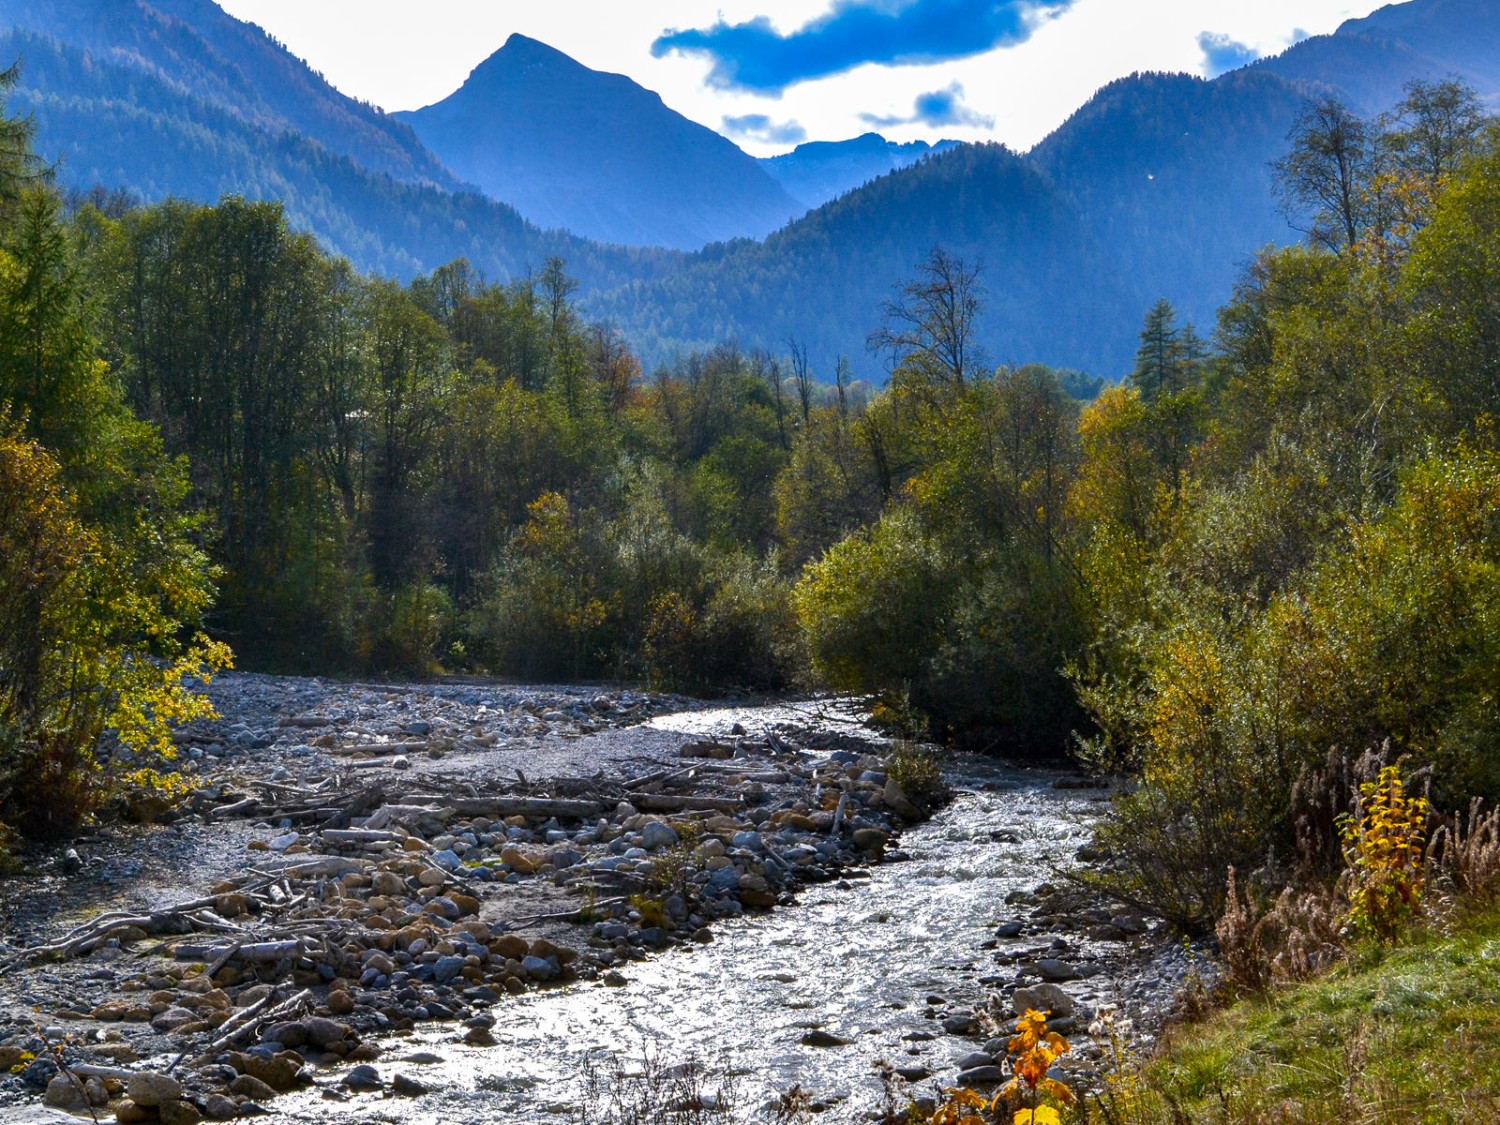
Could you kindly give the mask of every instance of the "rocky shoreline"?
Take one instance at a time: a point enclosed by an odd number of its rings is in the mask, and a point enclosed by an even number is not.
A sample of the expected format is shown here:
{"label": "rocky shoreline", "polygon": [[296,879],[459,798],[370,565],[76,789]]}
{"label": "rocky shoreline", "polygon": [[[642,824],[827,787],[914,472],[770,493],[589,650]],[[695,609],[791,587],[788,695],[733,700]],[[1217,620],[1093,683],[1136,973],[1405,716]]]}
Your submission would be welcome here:
{"label": "rocky shoreline", "polygon": [[[856,882],[883,859],[902,861],[898,833],[923,815],[887,772],[891,746],[863,730],[856,714],[826,703],[708,713],[700,701],[621,689],[523,688],[476,681],[413,687],[232,675],[212,687],[222,718],[178,732],[183,764],[200,786],[182,817],[169,825],[93,837],[37,858],[36,873],[0,884],[7,922],[0,950],[0,1103],[6,1114],[114,1114],[117,1121],[184,1123],[259,1115],[290,1091],[315,1087],[327,1098],[416,1097],[433,1090],[422,1051],[390,1066],[389,1046],[425,1028],[444,1028],[443,1041],[478,1048],[492,1043],[514,995],[586,981],[605,989],[626,985],[630,965],[676,945],[711,943],[722,920],[785,905],[810,884]],[[1078,1044],[1068,1074],[1085,1089],[1107,1064],[1112,1033],[1146,1042],[1195,966],[1152,935],[1145,919],[1105,908],[1072,889],[1044,884],[1009,894],[968,988],[930,996],[921,1026],[889,1069],[920,1099],[922,1081],[984,1085],[1005,1077],[1005,1033],[1012,1012],[1042,1006]],[[943,1068],[926,1056],[933,1039],[968,1045]],[[814,1026],[801,1043],[835,1049],[851,1041]],[[1001,850],[1016,842],[1003,830],[988,841]],[[752,730],[724,719],[753,713]]]}
{"label": "rocky shoreline", "polygon": [[[504,995],[567,980],[623,981],[616,968],[682,941],[710,942],[715,920],[787,902],[798,886],[857,874],[918,811],[886,774],[879,744],[844,733],[788,725],[720,740],[644,730],[641,722],[690,701],[629,691],[527,690],[475,684],[409,689],[230,675],[213,685],[221,720],[178,731],[184,762],[202,786],[188,813],[199,834],[245,843],[239,872],[170,901],[110,911],[27,946],[12,934],[0,954],[0,1070],[14,1071],[2,1094],[42,1093],[46,1105],[72,1112],[109,1106],[121,1122],[221,1120],[259,1113],[274,1096],[311,1081],[313,1068],[345,1063],[337,1082],[348,1091],[385,1088],[373,1066],[383,1036],[429,1021],[456,1021],[469,1044],[486,1043]],[[57,859],[64,881],[81,877],[89,861],[72,851]],[[422,1093],[420,1081],[399,1075],[390,1092]],[[25,898],[25,880],[7,890],[13,902]]]}

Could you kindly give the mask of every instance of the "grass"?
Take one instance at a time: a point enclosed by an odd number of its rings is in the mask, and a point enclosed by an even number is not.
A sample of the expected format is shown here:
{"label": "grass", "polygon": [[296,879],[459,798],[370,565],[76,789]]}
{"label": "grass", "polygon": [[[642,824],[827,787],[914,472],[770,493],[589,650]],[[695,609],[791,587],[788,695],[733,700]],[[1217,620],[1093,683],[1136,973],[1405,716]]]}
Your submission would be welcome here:
{"label": "grass", "polygon": [[1167,1046],[1135,1078],[1098,1108],[1101,1121],[1126,1125],[1472,1125],[1500,1123],[1500,910],[1473,917],[1447,933],[1427,933],[1393,949],[1367,948],[1325,978],[1222,1009],[1198,1026],[1177,1028]]}

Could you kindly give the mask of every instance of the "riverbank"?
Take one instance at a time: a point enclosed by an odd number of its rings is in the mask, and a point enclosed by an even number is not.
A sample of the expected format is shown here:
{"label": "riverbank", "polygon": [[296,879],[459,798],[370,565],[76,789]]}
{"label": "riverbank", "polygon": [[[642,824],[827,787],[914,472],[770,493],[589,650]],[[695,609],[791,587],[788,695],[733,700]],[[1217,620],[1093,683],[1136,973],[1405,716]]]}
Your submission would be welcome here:
{"label": "riverbank", "polygon": [[[965,794],[935,822],[890,843],[917,811],[885,772],[888,748],[848,710],[826,704],[713,707],[674,697],[579,688],[523,689],[482,683],[403,688],[235,675],[215,684],[222,720],[181,732],[184,757],[205,784],[186,823],[81,841],[76,860],[53,855],[51,870],[9,884],[0,1048],[21,1069],[0,1091],[15,1103],[51,1088],[51,1101],[80,1110],[89,1094],[134,1119],[182,1120],[266,1111],[285,1119],[360,1120],[393,1094],[421,1097],[404,1120],[465,1120],[477,1097],[496,1121],[560,1111],[579,1059],[591,1053],[729,1054],[750,1073],[750,1109],[796,1081],[827,1106],[862,1106],[872,1060],[886,1056],[917,1093],[957,1079],[989,1080],[1014,988],[1045,983],[1058,1016],[1083,1032],[1096,1011],[1118,1006],[1148,1029],[1189,970],[1155,949],[1143,920],[1108,913],[1046,890],[1049,866],[1078,848],[1096,792],[1053,789],[1055,777],[970,762]],[[130,1069],[185,1080],[159,1108],[129,1098]],[[141,925],[77,931],[106,908],[125,910]],[[73,931],[83,938],[62,962],[34,954]],[[1098,1055],[1083,1033],[1079,1056],[1082,1079]],[[763,914],[811,886],[797,910]],[[56,1080],[59,1061],[82,1081]]]}
{"label": "riverbank", "polygon": [[1487,1125],[1500,1119],[1500,916],[1493,907],[1412,931],[1393,947],[1365,946],[1322,978],[1230,1004],[1196,1025],[1180,1027],[1114,1106],[1113,1120],[1130,1125],[1160,1125],[1185,1120],[1211,1125],[1244,1125],[1271,1120],[1310,1125],[1374,1122],[1383,1125]]}

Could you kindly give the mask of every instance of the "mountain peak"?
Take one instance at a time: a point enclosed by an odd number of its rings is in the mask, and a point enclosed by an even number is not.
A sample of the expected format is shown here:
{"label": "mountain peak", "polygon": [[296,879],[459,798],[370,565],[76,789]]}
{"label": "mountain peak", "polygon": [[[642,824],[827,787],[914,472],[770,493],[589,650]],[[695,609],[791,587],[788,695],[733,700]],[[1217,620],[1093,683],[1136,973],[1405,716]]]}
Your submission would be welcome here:
{"label": "mountain peak", "polygon": [[509,61],[532,62],[540,62],[552,64],[564,63],[574,67],[581,67],[582,65],[562,51],[544,42],[519,33],[512,33],[499,50],[492,55],[490,59],[503,58]]}
{"label": "mountain peak", "polygon": [[545,228],[558,227],[608,242],[692,249],[711,241],[768,234],[801,210],[777,182],[731,141],[668,108],[658,95],[623,75],[596,71],[542,42],[516,33],[474,70],[460,89],[442,101],[412,113],[397,114],[461,177]]}
{"label": "mountain peak", "polygon": [[476,87],[486,89],[542,81],[568,81],[584,73],[592,73],[582,64],[565,53],[543,42],[514,32],[500,47],[473,69],[465,83],[465,88]]}

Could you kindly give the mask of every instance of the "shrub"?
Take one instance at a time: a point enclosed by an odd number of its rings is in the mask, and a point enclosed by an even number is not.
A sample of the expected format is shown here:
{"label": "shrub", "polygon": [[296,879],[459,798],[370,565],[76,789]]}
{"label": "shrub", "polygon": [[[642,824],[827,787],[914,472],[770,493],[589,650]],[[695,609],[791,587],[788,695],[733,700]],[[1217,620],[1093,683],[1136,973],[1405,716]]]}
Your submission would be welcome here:
{"label": "shrub", "polygon": [[1354,813],[1343,819],[1342,832],[1350,878],[1348,924],[1356,933],[1388,940],[1419,912],[1424,888],[1424,861],[1428,800],[1407,795],[1398,764],[1385,767],[1377,780],[1361,787],[1361,798]]}
{"label": "shrub", "polygon": [[[13,433],[0,413],[0,820],[32,835],[67,828],[98,806],[114,783],[160,784],[154,766],[171,758],[170,726],[213,713],[205,697],[187,691],[186,680],[206,677],[229,662],[228,649],[202,640],[184,647],[175,640],[182,621],[172,613],[202,606],[208,595],[206,568],[188,552],[185,569],[175,572],[166,561],[140,575],[131,549],[101,528],[88,526],[62,480],[61,467],[42,447]],[[127,777],[104,775],[93,748],[104,731],[112,730],[127,750],[137,751],[142,768]],[[181,582],[170,593],[153,597],[152,580]],[[166,556],[182,546],[168,538],[159,545]]]}
{"label": "shrub", "polygon": [[950,791],[942,775],[940,759],[931,749],[903,741],[897,741],[887,759],[887,776],[899,786],[908,799],[924,814],[947,801]]}
{"label": "shrub", "polygon": [[377,628],[372,661],[380,671],[425,676],[437,670],[439,654],[444,651],[444,641],[452,626],[454,612],[451,600],[441,588],[429,584],[413,583],[400,588],[386,600]]}

